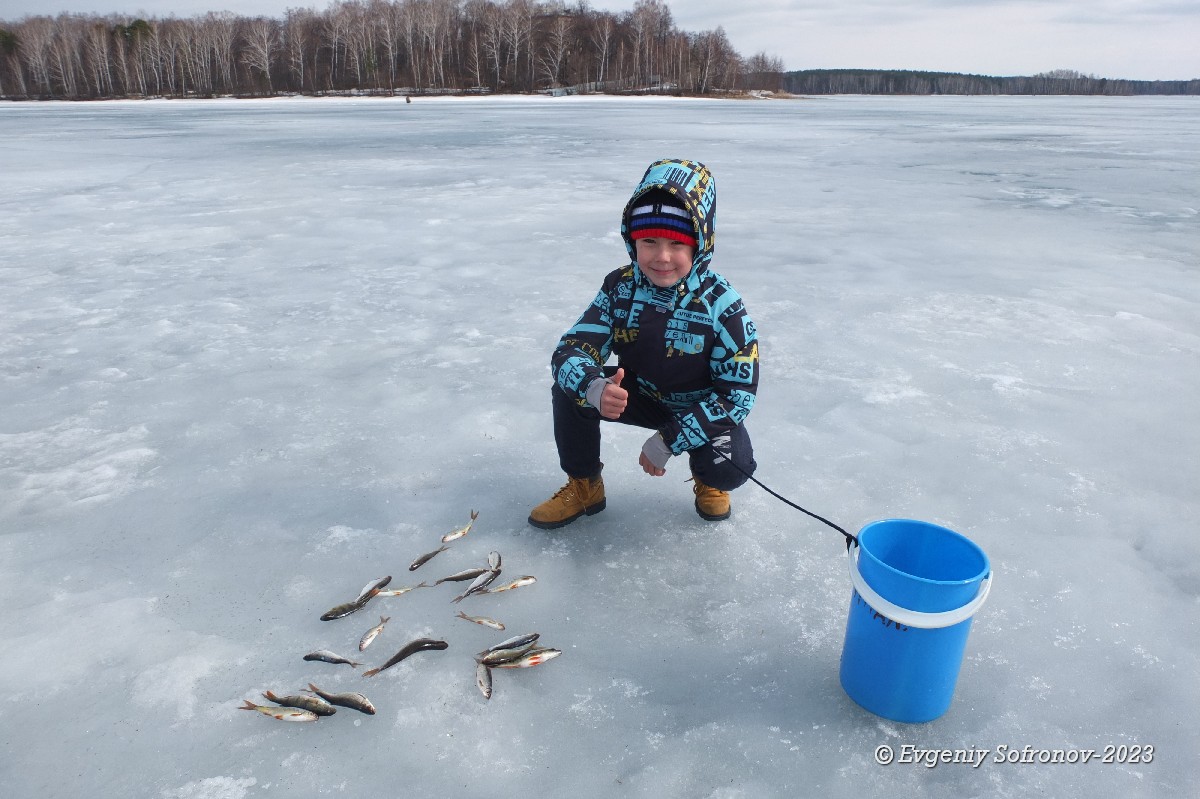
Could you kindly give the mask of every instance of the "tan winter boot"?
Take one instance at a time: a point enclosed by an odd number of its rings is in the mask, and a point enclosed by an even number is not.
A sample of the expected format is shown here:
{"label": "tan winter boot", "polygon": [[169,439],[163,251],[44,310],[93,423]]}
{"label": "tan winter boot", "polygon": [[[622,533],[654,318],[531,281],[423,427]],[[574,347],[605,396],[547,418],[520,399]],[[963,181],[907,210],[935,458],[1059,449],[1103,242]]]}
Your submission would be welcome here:
{"label": "tan winter boot", "polygon": [[693,476],[693,489],[695,496],[695,507],[698,514],[704,519],[710,521],[718,521],[726,519],[731,515],[730,493],[707,486],[698,479]]}
{"label": "tan winter boot", "polygon": [[549,499],[533,509],[528,519],[529,524],[542,529],[554,529],[567,525],[584,514],[593,515],[605,509],[606,503],[603,480],[601,474],[593,478],[579,478],[569,477],[568,482]]}

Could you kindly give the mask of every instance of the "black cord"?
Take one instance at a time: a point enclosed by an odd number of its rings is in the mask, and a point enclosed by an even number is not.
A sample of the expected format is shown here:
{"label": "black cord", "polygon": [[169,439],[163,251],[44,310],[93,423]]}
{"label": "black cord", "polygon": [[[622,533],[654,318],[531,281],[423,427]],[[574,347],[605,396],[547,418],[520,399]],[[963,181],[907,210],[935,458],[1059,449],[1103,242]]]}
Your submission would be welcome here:
{"label": "black cord", "polygon": [[841,527],[825,518],[798,505],[774,491],[740,467],[737,463],[713,446],[712,450],[728,461],[741,473],[768,493],[793,508],[821,522],[845,536],[847,551],[852,543],[857,544],[859,539]]}

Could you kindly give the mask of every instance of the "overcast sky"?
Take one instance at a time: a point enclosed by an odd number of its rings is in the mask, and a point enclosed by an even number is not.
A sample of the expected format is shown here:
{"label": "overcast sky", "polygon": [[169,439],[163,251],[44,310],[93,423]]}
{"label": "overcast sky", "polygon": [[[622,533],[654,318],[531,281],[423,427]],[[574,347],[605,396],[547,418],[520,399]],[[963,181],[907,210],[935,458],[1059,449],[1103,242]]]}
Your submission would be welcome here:
{"label": "overcast sky", "polygon": [[[945,71],[1000,75],[1030,74],[1055,69],[1072,69],[1102,77],[1148,79],[1200,79],[1200,0],[739,0],[734,11],[727,0],[674,0],[668,4],[680,29],[697,32],[723,25],[737,51],[746,56],[762,51],[781,57],[788,69],[825,68],[876,68]],[[0,0],[0,19],[12,21],[31,14],[51,14],[60,11],[189,16],[212,10],[230,10],[241,14],[281,17],[287,7],[327,8],[329,2],[294,0]],[[636,0],[592,0],[592,8],[619,11],[631,9]]]}

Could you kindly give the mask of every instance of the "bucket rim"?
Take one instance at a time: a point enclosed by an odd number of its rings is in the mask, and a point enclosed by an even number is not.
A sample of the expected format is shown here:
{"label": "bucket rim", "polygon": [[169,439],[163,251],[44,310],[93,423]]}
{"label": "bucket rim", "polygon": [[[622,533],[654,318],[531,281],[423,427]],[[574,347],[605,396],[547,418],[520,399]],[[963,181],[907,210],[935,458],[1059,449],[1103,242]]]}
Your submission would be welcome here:
{"label": "bucket rim", "polygon": [[[859,531],[858,535],[860,556],[867,555],[880,567],[894,575],[931,585],[956,586],[964,586],[979,582],[989,577],[991,573],[990,559],[981,547],[966,536],[942,525],[921,520],[904,518],[889,518],[874,521],[866,524]],[[862,538],[871,528],[892,523],[914,524],[939,531],[959,540],[977,553],[982,562],[982,568],[979,573],[964,579],[942,580],[923,577],[898,569],[882,560],[860,543]]]}

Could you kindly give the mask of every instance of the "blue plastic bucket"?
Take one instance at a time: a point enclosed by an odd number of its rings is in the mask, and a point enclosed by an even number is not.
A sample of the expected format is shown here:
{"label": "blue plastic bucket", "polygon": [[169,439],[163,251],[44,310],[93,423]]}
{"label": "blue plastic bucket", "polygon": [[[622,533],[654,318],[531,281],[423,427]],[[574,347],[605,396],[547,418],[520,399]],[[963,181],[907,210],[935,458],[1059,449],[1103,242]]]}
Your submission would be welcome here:
{"label": "blue plastic bucket", "polygon": [[840,669],[840,681],[848,696],[868,711],[894,721],[914,723],[935,720],[948,710],[954,693],[973,616],[985,600],[991,584],[990,566],[986,554],[969,539],[947,528],[920,521],[893,519],[869,523],[858,533],[858,544],[848,550],[853,588]]}

